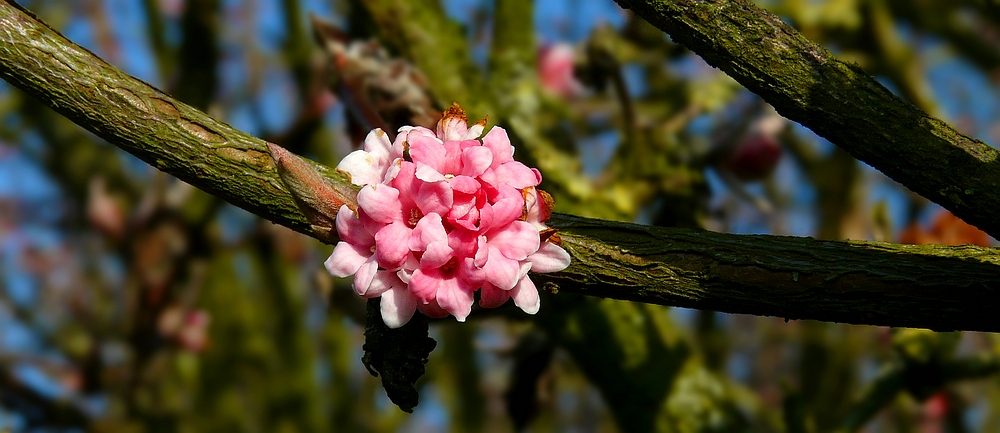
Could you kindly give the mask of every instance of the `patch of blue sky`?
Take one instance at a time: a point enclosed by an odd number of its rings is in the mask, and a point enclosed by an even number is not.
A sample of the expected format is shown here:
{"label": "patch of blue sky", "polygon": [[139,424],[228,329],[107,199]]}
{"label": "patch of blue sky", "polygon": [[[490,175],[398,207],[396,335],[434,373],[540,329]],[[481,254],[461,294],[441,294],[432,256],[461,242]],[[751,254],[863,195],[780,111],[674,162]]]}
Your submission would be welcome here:
{"label": "patch of blue sky", "polygon": [[440,391],[436,385],[429,383],[419,388],[420,396],[420,403],[414,410],[412,415],[406,424],[413,428],[405,428],[401,431],[449,431],[450,420],[448,409],[442,404],[443,398]]}
{"label": "patch of blue sky", "polygon": [[95,53],[100,54],[100,50],[94,37],[95,34],[93,24],[87,16],[81,15],[75,15],[70,18],[60,30],[65,37],[75,43]]}
{"label": "patch of blue sky", "polygon": [[37,203],[55,203],[60,197],[59,188],[47,173],[33,161],[26,157],[19,151],[0,159],[0,198]]}
{"label": "patch of blue sky", "polygon": [[4,315],[0,315],[0,351],[8,353],[29,353],[36,354],[40,352],[44,349],[42,346],[35,329],[29,327],[13,317]]}
{"label": "patch of blue sky", "polygon": [[605,0],[548,0],[535,2],[534,19],[534,26],[541,42],[548,43],[560,41],[580,42],[587,38],[595,27],[603,25],[610,25],[619,29],[625,22],[625,16],[615,3]]}
{"label": "patch of blue sky", "polygon": [[16,363],[12,369],[12,374],[22,383],[44,396],[53,399],[66,398],[70,393],[67,388],[47,374],[35,365],[26,363]]}
{"label": "patch of blue sky", "polygon": [[240,104],[230,108],[227,112],[226,122],[237,129],[252,135],[259,135],[262,131],[262,125],[257,120],[253,110],[255,108],[247,104]]}
{"label": "patch of blue sky", "polygon": [[[865,174],[866,185],[868,185],[866,205],[870,209],[883,202],[890,211],[888,215],[893,229],[896,233],[908,223],[907,218],[909,207],[908,190],[867,164],[861,163]],[[885,239],[890,242],[895,239]]]}
{"label": "patch of blue sky", "polygon": [[263,85],[256,101],[256,109],[259,110],[263,128],[268,131],[282,131],[290,126],[301,103],[298,100],[297,90],[292,77],[286,69],[270,68],[263,68]]}
{"label": "patch of blue sky", "polygon": [[272,53],[279,52],[282,48],[288,36],[288,32],[286,26],[285,8],[281,2],[272,1],[261,1],[257,3],[257,12],[255,19],[257,43],[265,52]]}
{"label": "patch of blue sky", "polygon": [[618,131],[614,130],[609,130],[604,132],[581,138],[577,142],[577,146],[580,152],[584,173],[590,176],[596,176],[602,173],[605,168],[610,161],[620,140],[620,135]]}
{"label": "patch of blue sky", "polygon": [[629,63],[622,66],[622,75],[625,82],[627,92],[634,97],[643,97],[648,91],[648,82],[646,78],[646,72],[643,66],[635,63]]}
{"label": "patch of blue sky", "polygon": [[18,412],[9,411],[2,407],[0,407],[0,431],[8,431],[12,433],[17,433],[25,431],[27,427],[27,422],[24,416]]}
{"label": "patch of blue sky", "polygon": [[752,377],[753,372],[751,367],[756,364],[747,353],[741,351],[739,352],[732,352],[730,356],[726,359],[725,369],[729,377],[737,381],[744,383],[748,383]]}
{"label": "patch of blue sky", "polygon": [[[928,77],[934,95],[946,119],[953,122],[963,116],[970,116],[976,129],[961,132],[977,137],[986,141],[989,137],[989,128],[1000,115],[1000,92],[981,71],[964,60],[956,57],[939,63],[929,68]],[[988,143],[995,147],[1000,146],[1000,143]]]}
{"label": "patch of blue sky", "polygon": [[121,57],[118,61],[118,67],[130,74],[150,83],[161,84],[162,80],[158,72],[158,66],[148,42],[148,27],[142,4],[140,2],[121,0],[109,0],[104,3],[104,9],[110,22],[116,24],[108,26],[115,37],[121,51]]}
{"label": "patch of blue sky", "polygon": [[223,243],[230,245],[238,243],[247,237],[257,227],[258,221],[257,217],[242,209],[227,203],[222,206],[219,211],[217,216],[219,225],[221,239]]}

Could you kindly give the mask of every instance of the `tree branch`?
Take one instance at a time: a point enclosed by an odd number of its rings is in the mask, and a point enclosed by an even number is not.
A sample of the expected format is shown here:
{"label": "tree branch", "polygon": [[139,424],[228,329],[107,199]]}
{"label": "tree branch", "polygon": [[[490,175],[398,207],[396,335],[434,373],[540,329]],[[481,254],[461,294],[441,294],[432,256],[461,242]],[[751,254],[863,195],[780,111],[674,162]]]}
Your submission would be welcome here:
{"label": "tree branch", "polygon": [[[995,312],[1000,305],[1000,252],[974,247],[911,246],[866,242],[822,242],[808,238],[730,235],[697,230],[657,228],[560,215],[555,215],[551,223],[562,230],[563,245],[573,254],[573,264],[565,272],[532,277],[561,291],[635,301],[739,313],[866,324],[989,331],[1000,331]],[[284,187],[262,141],[214,119],[125,74],[65,38],[10,2],[0,2],[0,76],[85,128],[156,167],[262,217],[317,238]],[[347,183],[343,176],[317,163],[317,168],[334,183]]]}
{"label": "tree branch", "polygon": [[917,193],[943,206],[959,217],[1000,239],[1000,192],[1000,152],[979,140],[963,135],[945,122],[931,116],[896,96],[857,66],[840,61],[824,48],[809,40],[779,18],[745,0],[616,0],[622,7],[630,9],[767,101],[782,115],[807,127]]}

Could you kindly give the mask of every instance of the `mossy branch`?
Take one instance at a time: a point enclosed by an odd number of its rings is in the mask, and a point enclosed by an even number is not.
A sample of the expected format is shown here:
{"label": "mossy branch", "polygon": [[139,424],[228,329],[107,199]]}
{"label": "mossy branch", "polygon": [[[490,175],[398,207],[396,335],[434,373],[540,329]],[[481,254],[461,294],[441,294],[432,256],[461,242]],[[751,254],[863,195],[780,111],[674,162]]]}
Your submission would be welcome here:
{"label": "mossy branch", "polygon": [[[534,277],[562,291],[642,302],[787,318],[952,330],[1000,331],[1000,323],[993,319],[1000,304],[1000,252],[974,247],[910,246],[865,242],[822,242],[807,238],[729,235],[696,230],[656,228],[559,215],[551,223],[561,229],[564,246],[573,254],[574,262],[565,272]],[[11,2],[0,2],[0,76],[90,131],[156,167],[259,216],[314,237],[318,237],[282,183],[264,141],[241,132],[120,71],[57,33]],[[344,177],[317,163],[317,168],[335,184],[346,184]]]}
{"label": "mossy branch", "polygon": [[778,17],[745,0],[615,0],[623,7],[633,11],[764,99],[782,115],[809,128],[913,191],[941,205],[959,217],[1000,239],[1000,161],[1000,152],[981,141],[964,135],[942,120],[933,117],[895,95],[856,65],[840,61],[828,51],[805,37]]}

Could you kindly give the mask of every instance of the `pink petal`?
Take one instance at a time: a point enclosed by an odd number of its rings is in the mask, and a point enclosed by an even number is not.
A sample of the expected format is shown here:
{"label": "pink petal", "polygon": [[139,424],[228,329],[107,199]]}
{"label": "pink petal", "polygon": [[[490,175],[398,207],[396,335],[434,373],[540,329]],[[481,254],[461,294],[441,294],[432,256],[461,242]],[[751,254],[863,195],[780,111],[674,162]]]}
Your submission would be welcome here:
{"label": "pink petal", "polygon": [[364,296],[366,298],[373,298],[381,296],[386,292],[392,289],[406,289],[406,284],[399,279],[394,272],[379,270],[376,273],[367,291]]}
{"label": "pink petal", "polygon": [[470,290],[474,291],[485,283],[486,283],[485,271],[475,266],[474,262],[475,260],[471,257],[466,257],[458,264],[458,277],[462,284]]}
{"label": "pink petal", "polygon": [[[516,197],[511,197],[502,199],[498,201],[491,206],[492,210],[491,219],[489,222],[489,228],[500,227],[508,225],[521,217],[524,209],[524,201],[519,195]],[[487,224],[484,222],[484,226]]]}
{"label": "pink petal", "polygon": [[463,175],[458,175],[448,181],[454,191],[457,191],[465,194],[474,195],[481,187],[480,183],[472,177]]}
{"label": "pink petal", "polygon": [[409,144],[409,154],[412,161],[418,164],[422,163],[427,165],[441,173],[445,172],[444,170],[446,162],[446,152],[442,142],[435,138],[422,135],[414,136],[410,135],[407,140]]}
{"label": "pink petal", "polygon": [[420,259],[420,267],[425,268],[438,268],[445,265],[454,255],[453,249],[448,246],[446,241],[442,242],[433,242],[427,245],[426,249]]}
{"label": "pink petal", "polygon": [[474,265],[477,267],[482,268],[487,262],[489,255],[489,249],[486,243],[485,236],[479,236],[477,242],[477,246],[476,253],[474,257]]}
{"label": "pink petal", "polygon": [[353,286],[357,294],[364,297],[368,291],[377,272],[378,268],[376,257],[373,254],[366,262],[362,264],[355,275],[354,279]]}
{"label": "pink petal", "polygon": [[441,318],[446,317],[450,314],[446,310],[442,309],[436,302],[433,302],[428,304],[424,304],[417,302],[417,309],[423,314],[431,318]]}
{"label": "pink petal", "polygon": [[518,282],[520,266],[518,261],[506,257],[497,249],[491,246],[489,249],[489,256],[487,262],[482,268],[487,282],[492,284],[503,290],[511,290]]}
{"label": "pink petal", "polygon": [[399,171],[389,184],[400,191],[403,196],[414,194],[419,183],[415,176],[416,165],[410,161],[401,160],[399,163]]}
{"label": "pink petal", "polygon": [[360,190],[357,197],[358,204],[373,220],[384,223],[390,223],[403,220],[402,209],[402,205],[399,199],[399,191],[388,185],[377,184],[366,186]]}
{"label": "pink petal", "polygon": [[500,186],[500,181],[497,177],[495,170],[493,168],[489,168],[482,173],[479,178],[484,185],[484,188],[495,190]]}
{"label": "pink petal", "polygon": [[484,146],[473,146],[466,149],[462,152],[462,159],[463,165],[462,170],[462,174],[473,177],[479,176],[485,172],[490,167],[493,160],[493,154],[491,150]]}
{"label": "pink petal", "polygon": [[488,283],[482,286],[480,293],[480,298],[479,305],[485,308],[496,308],[502,306],[510,297],[510,291],[502,290]]}
{"label": "pink petal", "polygon": [[435,301],[439,287],[442,283],[443,277],[439,269],[433,268],[428,269],[418,268],[412,274],[408,286],[410,293],[421,303],[425,304]]}
{"label": "pink petal", "polygon": [[457,229],[451,231],[448,235],[449,245],[454,251],[454,255],[457,257],[471,257],[476,254],[478,241],[479,237],[475,231]]}
{"label": "pink petal", "polygon": [[426,182],[436,182],[443,181],[446,179],[445,175],[433,167],[419,161],[416,165],[415,177],[420,180]]}
{"label": "pink petal", "polygon": [[414,200],[421,212],[425,215],[432,213],[447,214],[453,204],[453,192],[448,182],[440,181],[442,182],[423,183],[419,188]]}
{"label": "pink petal", "polygon": [[505,130],[498,126],[494,126],[482,139],[483,145],[491,150],[493,155],[491,167],[495,168],[507,162],[513,161],[514,149]]}
{"label": "pink petal", "polygon": [[409,249],[416,251],[424,251],[429,244],[437,242],[444,242],[446,245],[448,241],[448,235],[442,223],[441,216],[435,213],[425,214],[418,222],[411,233],[408,243]]}
{"label": "pink petal", "polygon": [[376,251],[379,265],[384,268],[394,270],[401,266],[410,252],[409,246],[409,241],[412,231],[405,223],[399,222],[395,222],[384,227],[375,235]]}
{"label": "pink petal", "polygon": [[527,261],[532,264],[531,270],[540,273],[546,273],[562,271],[570,265],[571,261],[571,257],[567,251],[560,247],[549,242],[542,242],[536,252],[527,257]]}
{"label": "pink petal", "polygon": [[531,169],[519,162],[515,161],[511,161],[494,168],[497,177],[502,184],[509,185],[515,188],[520,189],[532,186],[537,186],[540,182],[540,174],[535,170]]}
{"label": "pink petal", "polygon": [[438,305],[451,314],[460,322],[464,322],[471,312],[471,308],[474,301],[473,290],[460,287],[456,280],[453,279],[449,280],[444,280],[444,284],[438,287],[437,300]]}
{"label": "pink petal", "polygon": [[405,287],[395,288],[382,294],[381,299],[380,307],[383,320],[388,327],[393,329],[398,328],[404,325],[412,318],[417,306],[417,300]]}
{"label": "pink petal", "polygon": [[537,229],[530,224],[522,221],[514,221],[500,230],[492,230],[487,236],[487,241],[491,249],[496,248],[505,256],[510,259],[517,260],[523,260],[529,255],[537,251],[539,247],[539,237]]}
{"label": "pink petal", "polygon": [[538,313],[540,306],[540,299],[536,287],[529,277],[525,276],[519,282],[510,292],[511,297],[514,299],[514,303],[525,312],[532,315]]}
{"label": "pink petal", "polygon": [[462,158],[463,149],[472,145],[479,145],[478,141],[474,140],[468,141],[446,141],[442,144],[446,150],[444,164],[440,172],[443,174],[447,174],[456,175],[461,174]]}
{"label": "pink petal", "polygon": [[359,219],[350,209],[347,205],[342,205],[339,211],[335,222],[340,239],[345,242],[362,247],[365,249],[370,248],[373,244],[374,240],[372,236]]}
{"label": "pink petal", "polygon": [[369,248],[360,247],[341,241],[336,246],[332,254],[324,263],[326,268],[330,274],[336,277],[347,277],[355,274],[358,270],[370,257],[372,253]]}

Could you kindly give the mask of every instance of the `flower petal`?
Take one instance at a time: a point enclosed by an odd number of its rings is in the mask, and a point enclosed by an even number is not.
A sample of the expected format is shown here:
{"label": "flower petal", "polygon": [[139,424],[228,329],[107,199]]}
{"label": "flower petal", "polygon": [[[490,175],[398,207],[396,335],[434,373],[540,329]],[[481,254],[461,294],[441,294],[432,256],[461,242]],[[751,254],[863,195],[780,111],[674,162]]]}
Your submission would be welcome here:
{"label": "flower petal", "polygon": [[395,272],[380,270],[376,272],[376,273],[367,291],[364,296],[366,298],[373,298],[381,296],[392,289],[405,289],[406,285],[397,277]]}
{"label": "flower petal", "polygon": [[340,241],[336,246],[330,257],[323,263],[330,274],[336,277],[347,277],[355,274],[358,270],[371,256],[371,251],[367,248],[361,248],[343,241]]}
{"label": "flower petal", "polygon": [[473,146],[466,149],[462,152],[462,159],[463,165],[461,174],[473,177],[476,177],[484,173],[486,169],[490,168],[493,158],[493,154],[491,150],[484,146]]}
{"label": "flower petal", "polygon": [[528,256],[526,260],[532,264],[531,270],[535,272],[542,273],[558,272],[567,268],[571,262],[571,257],[567,251],[560,247],[549,242],[542,242],[536,252]]}
{"label": "flower petal", "polygon": [[494,168],[496,175],[502,182],[515,188],[520,189],[532,186],[537,186],[541,180],[538,172],[517,161],[511,161]]}
{"label": "flower petal", "polygon": [[404,325],[412,318],[417,306],[417,300],[405,287],[394,287],[381,295],[380,307],[382,318],[386,325],[390,328],[398,328]]}
{"label": "flower petal", "polygon": [[364,297],[368,291],[377,272],[378,268],[377,261],[374,253],[368,260],[361,265],[354,277],[353,286],[357,294]]}
{"label": "flower petal", "polygon": [[408,242],[409,248],[413,251],[424,251],[429,244],[436,242],[445,242],[447,245],[448,235],[442,223],[442,219],[440,215],[435,213],[430,213],[423,216],[417,223],[412,232]]}
{"label": "flower petal", "polygon": [[399,191],[388,185],[377,184],[366,186],[360,190],[357,196],[358,205],[374,220],[383,223],[390,223],[403,220],[402,209],[402,205],[399,198]]}
{"label": "flower petal", "polygon": [[410,293],[421,303],[426,304],[435,301],[439,286],[442,284],[443,276],[438,268],[418,268],[412,274],[408,286]]}
{"label": "flower petal", "polygon": [[362,222],[350,209],[346,204],[339,209],[335,224],[336,224],[338,235],[342,241],[368,249],[374,244],[374,239]]}
{"label": "flower petal", "polygon": [[418,161],[416,165],[415,177],[420,180],[426,182],[436,182],[443,181],[446,179],[445,175],[433,167]]}
{"label": "flower petal", "polygon": [[444,169],[446,164],[446,151],[441,141],[435,138],[420,135],[416,136],[410,136],[407,140],[409,144],[409,154],[412,161],[417,164],[425,164],[436,170],[440,173],[445,173]]}
{"label": "flower petal", "polygon": [[480,294],[480,298],[479,305],[485,308],[494,308],[502,306],[510,297],[510,291],[502,290],[488,283],[483,285]]}
{"label": "flower petal", "polygon": [[454,256],[454,252],[452,248],[448,246],[447,241],[442,242],[433,242],[427,245],[426,249],[420,258],[420,267],[425,268],[438,268],[445,265]]}
{"label": "flower petal", "polygon": [[505,130],[498,126],[494,126],[482,139],[483,145],[491,150],[493,154],[491,165],[492,168],[496,168],[502,164],[513,161],[514,148],[511,144],[508,136]]}
{"label": "flower petal", "polygon": [[473,290],[467,288],[461,287],[455,279],[444,280],[439,287],[437,295],[437,301],[438,305],[451,314],[460,322],[464,322],[471,312],[471,308],[474,301]]}
{"label": "flower petal", "polygon": [[347,173],[351,182],[356,185],[363,185],[380,183],[382,179],[387,166],[380,165],[378,160],[369,153],[361,150],[356,150],[345,156],[337,166],[336,170],[342,172]]}
{"label": "flower petal", "polygon": [[370,131],[367,135],[364,141],[364,150],[368,152],[374,159],[380,163],[384,163],[389,161],[389,157],[391,144],[386,133],[381,128],[377,128]]}
{"label": "flower petal", "polygon": [[486,281],[494,285],[503,290],[509,290],[513,288],[518,281],[520,265],[518,261],[506,257],[497,249],[490,245],[488,259],[486,263],[482,268],[485,274]]}
{"label": "flower petal", "polygon": [[450,314],[445,310],[443,309],[435,302],[424,304],[417,302],[417,309],[423,314],[431,318],[443,318],[448,316]]}
{"label": "flower petal", "polygon": [[420,186],[414,200],[420,211],[425,215],[432,213],[447,214],[453,205],[453,192],[448,182],[440,181],[442,182],[423,183]]}
{"label": "flower petal", "polygon": [[523,260],[528,256],[538,250],[540,241],[537,229],[532,225],[523,221],[514,221],[509,224],[500,230],[492,230],[487,235],[487,242],[491,248],[496,248],[505,256],[510,259],[517,260]]}
{"label": "flower petal", "polygon": [[464,175],[459,175],[449,180],[452,190],[473,196],[481,187],[480,183],[472,177]]}
{"label": "flower petal", "polygon": [[379,265],[383,268],[393,270],[397,269],[402,265],[410,251],[408,246],[412,230],[402,222],[395,222],[384,227],[375,235],[376,249],[376,253]]}
{"label": "flower petal", "polygon": [[540,306],[540,298],[536,287],[529,277],[525,276],[519,282],[510,292],[511,297],[514,299],[514,303],[525,312],[532,315],[538,313]]}

